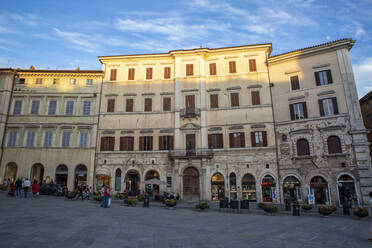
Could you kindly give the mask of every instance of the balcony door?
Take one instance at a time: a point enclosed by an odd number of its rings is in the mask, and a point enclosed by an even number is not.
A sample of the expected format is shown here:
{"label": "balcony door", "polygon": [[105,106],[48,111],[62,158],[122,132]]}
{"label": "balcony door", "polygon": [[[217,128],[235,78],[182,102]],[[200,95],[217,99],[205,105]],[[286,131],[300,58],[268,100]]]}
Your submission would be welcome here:
{"label": "balcony door", "polygon": [[195,95],[189,95],[185,96],[185,102],[186,110],[186,114],[191,114],[195,112]]}
{"label": "balcony door", "polygon": [[186,134],[186,149],[188,154],[195,153],[196,143],[196,135],[194,134]]}

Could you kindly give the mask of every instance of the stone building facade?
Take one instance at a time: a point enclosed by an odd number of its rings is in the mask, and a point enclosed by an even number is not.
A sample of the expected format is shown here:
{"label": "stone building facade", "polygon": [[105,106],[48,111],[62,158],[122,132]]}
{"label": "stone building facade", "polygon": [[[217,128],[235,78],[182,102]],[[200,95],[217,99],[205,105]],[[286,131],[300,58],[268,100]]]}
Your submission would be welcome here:
{"label": "stone building facade", "polygon": [[10,179],[14,181],[17,177],[29,178],[40,183],[45,179],[48,183],[52,180],[66,186],[71,190],[78,184],[93,185],[94,162],[100,93],[100,89],[103,75],[102,71],[68,70],[37,70],[32,66],[29,70],[14,70],[15,78],[8,120],[6,126],[6,132],[4,140],[4,150],[0,170],[0,181]]}
{"label": "stone building facade", "polygon": [[3,154],[3,148],[5,132],[6,123],[8,118],[9,108],[12,94],[14,78],[15,74],[13,69],[9,68],[3,68],[5,69],[0,69],[0,146],[1,144],[0,151],[0,162]]}
{"label": "stone building facade", "polygon": [[276,127],[280,173],[280,183],[283,187],[281,192],[282,198],[291,197],[306,199],[310,193],[317,204],[342,204],[346,197],[366,203],[371,186],[371,165],[368,144],[359,106],[356,88],[349,56],[349,52],[355,41],[348,39],[341,40],[270,57],[268,61],[272,86],[275,125]]}
{"label": "stone building facade", "polygon": [[[156,195],[157,186],[147,185],[144,181],[155,177],[168,184],[161,185],[159,190],[179,193],[182,199],[203,200],[220,199],[226,196],[261,201],[278,201],[277,173],[273,118],[268,73],[266,59],[271,50],[271,44],[256,45],[215,49],[204,48],[189,50],[178,50],[163,54],[111,56],[99,57],[105,73],[102,95],[99,129],[100,144],[97,148],[97,186],[111,178],[110,184],[115,190],[144,191],[145,187]],[[263,182],[266,186],[261,188]]]}
{"label": "stone building facade", "polygon": [[371,133],[372,127],[372,107],[371,109],[372,103],[372,91],[371,91],[368,93],[359,100],[364,125],[369,132],[368,132],[367,137],[369,144],[370,152],[370,156],[372,159],[372,131]]}

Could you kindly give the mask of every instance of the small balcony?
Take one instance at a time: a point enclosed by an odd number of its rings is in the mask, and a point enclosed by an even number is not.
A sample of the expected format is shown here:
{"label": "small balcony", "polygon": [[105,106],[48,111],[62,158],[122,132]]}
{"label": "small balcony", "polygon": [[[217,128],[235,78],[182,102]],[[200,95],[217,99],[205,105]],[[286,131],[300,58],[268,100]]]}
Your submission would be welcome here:
{"label": "small balcony", "polygon": [[184,108],[180,110],[180,117],[183,118],[195,118],[199,116],[200,116],[200,109],[198,108]]}
{"label": "small balcony", "polygon": [[212,158],[214,154],[212,149],[178,149],[174,150],[170,150],[168,154],[168,157],[173,160],[174,159],[200,159],[205,158],[210,159]]}

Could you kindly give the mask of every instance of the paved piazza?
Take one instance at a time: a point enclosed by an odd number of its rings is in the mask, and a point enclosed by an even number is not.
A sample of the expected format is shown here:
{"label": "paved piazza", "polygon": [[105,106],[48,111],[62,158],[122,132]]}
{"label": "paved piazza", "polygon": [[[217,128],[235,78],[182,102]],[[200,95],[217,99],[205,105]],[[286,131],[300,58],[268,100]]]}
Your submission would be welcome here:
{"label": "paved piazza", "polygon": [[66,201],[62,198],[42,196],[36,199],[25,199],[7,198],[4,194],[0,194],[0,247],[4,248],[11,247],[51,247],[55,248],[62,247],[169,247],[265,247],[299,247],[303,248],[312,247],[358,247],[372,247],[372,243],[367,240],[368,220],[359,220],[337,216],[323,218],[317,215],[294,217],[287,214],[272,216],[267,216],[259,212],[247,214],[224,213],[215,211],[201,212],[192,209],[178,208],[174,210],[169,210],[159,206],[147,209],[140,207],[127,207],[115,202],[110,209],[104,209],[92,202]]}

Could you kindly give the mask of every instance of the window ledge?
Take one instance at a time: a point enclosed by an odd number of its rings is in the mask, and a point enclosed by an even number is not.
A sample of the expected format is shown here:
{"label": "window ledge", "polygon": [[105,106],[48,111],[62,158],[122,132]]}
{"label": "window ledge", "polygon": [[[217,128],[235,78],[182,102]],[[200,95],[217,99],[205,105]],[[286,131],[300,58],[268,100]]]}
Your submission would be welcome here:
{"label": "window ledge", "polygon": [[293,160],[297,160],[308,159],[312,159],[316,156],[309,155],[305,155],[303,156],[296,156],[292,157]]}
{"label": "window ledge", "polygon": [[333,154],[326,154],[323,156],[328,157],[345,157],[348,155],[345,153],[335,153]]}

